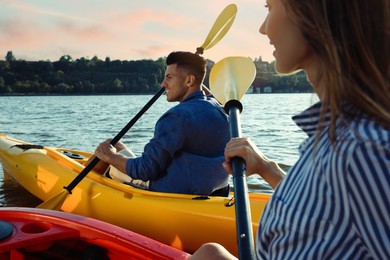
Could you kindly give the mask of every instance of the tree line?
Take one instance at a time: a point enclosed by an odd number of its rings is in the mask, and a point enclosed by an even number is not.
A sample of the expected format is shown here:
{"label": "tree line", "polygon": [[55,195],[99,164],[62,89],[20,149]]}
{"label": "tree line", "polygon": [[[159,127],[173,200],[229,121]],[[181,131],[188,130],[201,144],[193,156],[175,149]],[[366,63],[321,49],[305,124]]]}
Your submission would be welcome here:
{"label": "tree line", "polygon": [[[156,93],[161,87],[160,85],[164,77],[166,66],[165,61],[166,57],[162,57],[156,60],[147,59],[139,60],[112,60],[108,57],[102,60],[95,56],[90,59],[82,57],[74,60],[70,55],[64,55],[60,57],[58,61],[28,61],[20,59],[16,59],[12,51],[8,51],[4,60],[0,60],[0,95],[27,95],[36,94],[40,95],[53,94],[63,94],[67,95],[86,94],[143,94]],[[272,63],[264,62],[260,59],[255,59],[258,73],[253,84],[253,90],[256,92],[270,92],[263,90],[271,89],[271,92],[306,92],[311,91],[310,85],[308,84],[304,75],[297,74],[286,77],[279,77],[274,72]],[[208,72],[214,66],[214,61],[208,61]],[[209,73],[206,74],[205,85],[208,86],[208,77]]]}

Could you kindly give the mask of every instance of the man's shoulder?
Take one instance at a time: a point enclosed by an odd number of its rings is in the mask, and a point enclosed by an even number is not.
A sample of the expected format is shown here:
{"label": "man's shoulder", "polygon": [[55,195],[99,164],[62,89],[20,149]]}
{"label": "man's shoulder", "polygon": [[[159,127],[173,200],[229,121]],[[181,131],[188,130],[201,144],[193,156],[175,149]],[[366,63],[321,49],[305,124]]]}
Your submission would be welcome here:
{"label": "man's shoulder", "polygon": [[192,111],[189,109],[186,108],[188,107],[182,105],[181,103],[178,104],[172,107],[168,110],[159,118],[158,122],[164,121],[175,120],[180,120],[180,118],[182,118],[186,116],[186,114],[190,113]]}

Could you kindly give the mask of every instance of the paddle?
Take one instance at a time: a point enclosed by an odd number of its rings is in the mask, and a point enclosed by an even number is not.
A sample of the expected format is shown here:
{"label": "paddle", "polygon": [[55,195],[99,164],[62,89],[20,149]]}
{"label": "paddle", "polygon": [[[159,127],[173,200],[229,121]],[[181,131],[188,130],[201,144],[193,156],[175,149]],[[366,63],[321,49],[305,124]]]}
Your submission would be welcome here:
{"label": "paddle", "polygon": [[[204,50],[210,48],[220,41],[230,28],[235,18],[237,12],[237,8],[235,4],[230,4],[225,8],[217,18],[205,40],[201,47],[197,48],[197,54],[202,54]],[[61,193],[58,194],[46,201],[37,206],[37,208],[50,209],[59,210],[64,202],[67,196],[72,193],[73,188],[96,166],[100,159],[95,157],[78,175],[68,186],[65,186]],[[145,106],[141,110],[118,134],[114,137],[110,143],[114,146],[123,136],[134,124],[150,107],[161,95],[165,89],[161,88]]]}
{"label": "paddle", "polygon": [[221,40],[228,31],[233,23],[237,12],[237,7],[235,4],[231,4],[227,6],[224,9],[217,18],[212,27],[204,42],[201,46],[197,48],[196,53],[197,54],[203,54],[203,51],[211,48],[212,47]]}
{"label": "paddle", "polygon": [[[224,105],[225,110],[229,115],[229,119],[230,133],[231,137],[241,137],[241,127],[239,115],[243,108],[240,100],[254,80],[256,73],[256,69],[253,62],[250,58],[242,57],[227,57],[216,63],[211,70],[210,75],[210,88],[212,89],[214,96],[220,103]],[[253,238],[249,200],[245,174],[245,163],[243,159],[238,157],[232,158],[233,179],[235,198],[236,223],[239,254],[239,259],[255,259],[254,243]]]}
{"label": "paddle", "polygon": [[[73,188],[95,167],[100,160],[96,155],[91,162],[84,168],[68,186],[65,186],[63,191],[57,195],[44,202],[37,206],[37,208],[49,209],[58,210],[60,209],[67,196],[72,193]],[[162,87],[152,98],[127,124],[111,141],[110,144],[115,145],[137,121],[166,90]]]}

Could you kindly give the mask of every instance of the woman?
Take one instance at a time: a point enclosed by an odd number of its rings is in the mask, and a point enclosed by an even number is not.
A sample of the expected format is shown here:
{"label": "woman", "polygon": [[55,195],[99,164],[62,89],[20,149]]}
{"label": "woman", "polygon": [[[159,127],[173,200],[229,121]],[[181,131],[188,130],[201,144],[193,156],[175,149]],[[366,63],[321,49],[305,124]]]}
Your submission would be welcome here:
{"label": "woman", "polygon": [[[225,147],[225,169],[232,174],[230,163],[232,157],[239,156],[245,160],[247,175],[258,173],[274,187],[275,191],[263,213],[256,239],[256,258],[264,259],[390,259],[390,57],[390,0],[267,0],[269,14],[260,29],[261,33],[267,35],[275,48],[276,70],[284,75],[303,69],[321,101],[292,119],[309,135],[300,148],[300,159],[286,174],[272,161],[262,154],[249,138],[234,138]],[[219,245],[211,243],[203,246],[193,255],[192,259],[235,259],[232,255]]]}

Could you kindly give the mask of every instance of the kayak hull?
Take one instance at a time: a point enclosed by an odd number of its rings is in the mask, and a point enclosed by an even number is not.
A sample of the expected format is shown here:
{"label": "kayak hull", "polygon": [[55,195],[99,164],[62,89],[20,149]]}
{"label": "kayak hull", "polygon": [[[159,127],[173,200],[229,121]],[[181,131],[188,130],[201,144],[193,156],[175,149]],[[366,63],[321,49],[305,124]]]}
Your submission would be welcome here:
{"label": "kayak hull", "polygon": [[[208,242],[217,242],[223,245],[234,255],[238,255],[234,200],[233,194],[228,197],[208,197],[195,195],[152,192],[139,189],[111,180],[92,171],[72,190],[72,194],[68,195],[61,207],[61,211],[73,213],[94,218],[128,229],[184,251],[192,253],[198,249],[201,244]],[[47,147],[38,147],[30,149],[21,149],[14,145],[29,144],[0,133],[0,157],[4,171],[31,193],[43,201],[47,200],[63,192],[65,187],[84,169],[84,165],[91,154],[86,152],[61,148]],[[252,226],[255,235],[261,214],[271,194],[249,194]]]}
{"label": "kayak hull", "polygon": [[119,259],[187,259],[190,255],[184,252],[168,246],[157,241],[111,224],[94,219],[78,215],[58,211],[34,208],[12,207],[0,208],[0,259],[67,259],[71,257],[77,259],[98,259]]}

